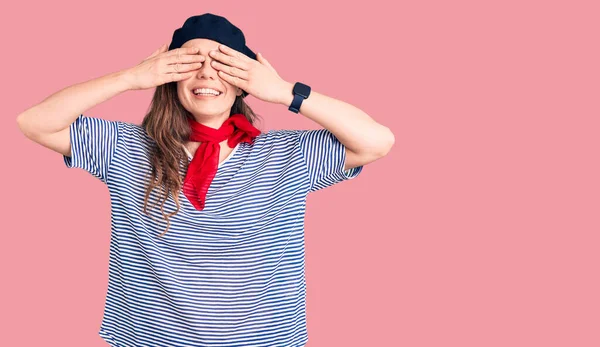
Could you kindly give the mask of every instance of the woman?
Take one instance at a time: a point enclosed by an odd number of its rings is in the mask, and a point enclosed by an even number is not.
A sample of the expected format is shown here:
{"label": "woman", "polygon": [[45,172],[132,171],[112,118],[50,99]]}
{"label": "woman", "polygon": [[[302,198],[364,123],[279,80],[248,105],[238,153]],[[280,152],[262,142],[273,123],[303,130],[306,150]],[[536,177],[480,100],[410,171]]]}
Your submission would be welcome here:
{"label": "woman", "polygon": [[[108,291],[104,316],[99,334],[112,346],[304,346],[308,339],[305,320],[304,219],[306,197],[309,193],[358,176],[364,165],[386,155],[394,141],[390,131],[353,106],[314,92],[304,100],[292,93],[294,84],[283,80],[260,53],[256,55],[246,45],[243,33],[225,18],[208,13],[190,18],[174,34],[168,51],[165,45],[134,67],[63,89],[19,116],[18,124],[27,137],[63,155],[66,167],[79,167],[94,175],[107,185],[111,196],[111,237]],[[302,100],[299,112],[327,128],[315,130],[274,130],[263,133],[253,126],[256,116],[243,99],[250,94],[261,100],[290,106]],[[141,125],[84,116],[82,112],[124,91],[157,87],[149,110]]]}

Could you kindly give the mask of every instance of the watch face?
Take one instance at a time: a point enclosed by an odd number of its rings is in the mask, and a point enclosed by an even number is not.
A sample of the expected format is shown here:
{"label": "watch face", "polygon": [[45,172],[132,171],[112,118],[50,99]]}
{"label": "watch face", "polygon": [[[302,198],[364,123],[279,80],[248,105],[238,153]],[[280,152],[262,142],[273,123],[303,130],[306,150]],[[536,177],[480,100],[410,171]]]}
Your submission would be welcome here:
{"label": "watch face", "polygon": [[309,96],[311,89],[309,86],[299,82],[298,82],[294,85],[293,92],[294,94],[298,94],[306,98]]}

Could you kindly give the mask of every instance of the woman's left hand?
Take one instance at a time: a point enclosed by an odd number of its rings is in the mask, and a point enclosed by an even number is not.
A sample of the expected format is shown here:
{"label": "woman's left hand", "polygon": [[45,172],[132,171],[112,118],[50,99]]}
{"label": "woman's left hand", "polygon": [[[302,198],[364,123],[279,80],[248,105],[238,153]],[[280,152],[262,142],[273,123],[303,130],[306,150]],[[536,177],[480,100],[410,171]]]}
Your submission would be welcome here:
{"label": "woman's left hand", "polygon": [[210,65],[217,70],[220,77],[229,83],[242,89],[257,98],[264,101],[276,103],[280,103],[286,98],[286,94],[291,94],[291,89],[287,91],[289,84],[278,75],[276,71],[264,57],[259,52],[257,55],[257,60],[252,59],[244,54],[220,43],[219,50],[211,51],[209,54],[213,61]]}

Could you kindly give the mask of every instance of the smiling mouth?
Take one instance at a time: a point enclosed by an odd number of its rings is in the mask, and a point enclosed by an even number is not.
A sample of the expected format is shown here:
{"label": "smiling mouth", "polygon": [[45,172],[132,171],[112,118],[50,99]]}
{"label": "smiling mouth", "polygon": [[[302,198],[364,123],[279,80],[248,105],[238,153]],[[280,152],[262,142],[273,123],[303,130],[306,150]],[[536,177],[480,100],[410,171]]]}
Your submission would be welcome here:
{"label": "smiling mouth", "polygon": [[196,98],[201,99],[207,99],[216,98],[222,95],[223,94],[222,92],[217,95],[213,94],[196,94],[192,91],[191,90],[192,95]]}

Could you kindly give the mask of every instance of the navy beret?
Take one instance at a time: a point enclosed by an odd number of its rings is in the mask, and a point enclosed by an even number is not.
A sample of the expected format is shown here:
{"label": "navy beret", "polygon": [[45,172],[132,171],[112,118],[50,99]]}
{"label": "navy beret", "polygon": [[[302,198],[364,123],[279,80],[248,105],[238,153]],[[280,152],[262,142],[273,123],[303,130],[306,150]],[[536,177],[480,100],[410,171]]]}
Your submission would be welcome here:
{"label": "navy beret", "polygon": [[189,40],[199,38],[204,38],[219,42],[238,51],[255,60],[257,59],[255,54],[251,49],[246,46],[246,41],[243,32],[224,17],[209,13],[193,16],[187,19],[182,26],[174,31],[172,41],[169,47],[170,50],[180,47]]}
{"label": "navy beret", "polygon": [[[223,44],[231,48],[244,54],[252,59],[257,60],[256,54],[246,45],[246,41],[243,32],[224,17],[210,13],[205,14],[192,16],[185,21],[182,27],[175,30],[173,34],[172,40],[169,46],[169,50],[182,47],[181,46],[186,42],[192,39],[201,38],[209,39]],[[248,96],[244,90],[243,97]]]}

